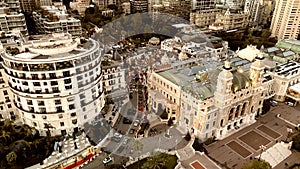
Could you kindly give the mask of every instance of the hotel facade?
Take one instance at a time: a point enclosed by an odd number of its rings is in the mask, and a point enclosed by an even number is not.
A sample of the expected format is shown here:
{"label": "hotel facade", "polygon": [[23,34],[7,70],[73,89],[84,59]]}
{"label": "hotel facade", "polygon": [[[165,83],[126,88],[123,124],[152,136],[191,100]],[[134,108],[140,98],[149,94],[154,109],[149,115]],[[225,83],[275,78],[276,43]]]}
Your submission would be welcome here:
{"label": "hotel facade", "polygon": [[[3,65],[9,86],[13,94],[13,99],[18,110],[20,118],[24,124],[34,127],[39,130],[41,135],[62,135],[71,134],[74,132],[80,131],[85,123],[91,123],[99,114],[105,102],[102,86],[101,55],[102,51],[98,42],[91,39],[83,41],[76,39],[72,39],[71,34],[55,34],[47,36],[43,35],[36,37],[38,40],[28,41],[23,44],[3,53]],[[17,50],[20,52],[12,53]]]}

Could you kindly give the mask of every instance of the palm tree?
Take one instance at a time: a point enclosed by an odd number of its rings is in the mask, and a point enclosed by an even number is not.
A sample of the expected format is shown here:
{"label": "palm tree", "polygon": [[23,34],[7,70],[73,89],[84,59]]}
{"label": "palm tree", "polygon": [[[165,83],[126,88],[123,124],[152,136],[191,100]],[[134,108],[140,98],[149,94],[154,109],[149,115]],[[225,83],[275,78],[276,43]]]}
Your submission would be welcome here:
{"label": "palm tree", "polygon": [[142,165],[142,169],[159,169],[163,168],[166,164],[168,160],[168,158],[167,154],[157,153],[147,158],[145,163]]}

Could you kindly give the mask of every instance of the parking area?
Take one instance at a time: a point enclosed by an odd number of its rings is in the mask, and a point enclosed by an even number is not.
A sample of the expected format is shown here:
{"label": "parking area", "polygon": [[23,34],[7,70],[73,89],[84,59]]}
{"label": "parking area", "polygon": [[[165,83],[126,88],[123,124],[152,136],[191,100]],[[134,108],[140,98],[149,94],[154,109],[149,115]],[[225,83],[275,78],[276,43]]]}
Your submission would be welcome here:
{"label": "parking area", "polygon": [[[299,112],[300,108],[300,105],[293,107],[287,105],[283,103],[278,103],[278,105],[274,107],[266,114],[258,118],[256,122],[244,128],[238,130],[233,134],[225,138],[207,146],[206,147],[209,156],[217,163],[225,168],[239,169],[243,167],[244,163],[251,163],[251,160],[258,156],[261,152],[259,146],[264,145],[268,149],[278,142],[287,140],[288,133],[286,129],[293,129],[293,133],[297,130],[292,125],[277,117],[277,114],[279,114],[287,120],[293,123],[298,123],[300,120],[300,116]],[[282,163],[278,164],[278,167],[284,166],[286,162],[290,164],[296,163],[289,157],[287,160]]]}

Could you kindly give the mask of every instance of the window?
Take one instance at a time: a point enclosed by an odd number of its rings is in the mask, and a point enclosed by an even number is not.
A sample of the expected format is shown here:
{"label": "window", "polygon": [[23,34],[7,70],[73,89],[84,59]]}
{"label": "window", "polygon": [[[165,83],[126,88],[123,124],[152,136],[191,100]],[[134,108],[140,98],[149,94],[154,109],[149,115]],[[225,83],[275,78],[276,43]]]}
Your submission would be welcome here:
{"label": "window", "polygon": [[66,84],[70,84],[71,83],[71,79],[65,79],[64,82]]}
{"label": "window", "polygon": [[87,115],[84,115],[84,119],[87,119]]}
{"label": "window", "polygon": [[189,119],[185,119],[186,124],[188,125],[189,123]]}
{"label": "window", "polygon": [[47,117],[48,116],[44,115],[43,114],[42,119],[46,120],[44,119],[47,119]]}
{"label": "window", "polygon": [[64,126],[64,122],[60,122],[60,126]]}
{"label": "window", "polygon": [[7,104],[7,107],[10,108],[12,107],[11,104]]}
{"label": "window", "polygon": [[38,101],[38,105],[40,106],[44,106],[44,104],[45,106],[44,101]]}
{"label": "window", "polygon": [[70,76],[70,72],[68,71],[64,71],[63,74],[64,77],[69,77]]}
{"label": "window", "polygon": [[63,116],[64,115],[60,114],[58,115],[59,119],[63,118]]}
{"label": "window", "polygon": [[40,86],[40,82],[33,82],[33,85],[36,86]]}
{"label": "window", "polygon": [[76,113],[71,113],[71,117],[75,117],[76,115]]}
{"label": "window", "polygon": [[9,97],[5,97],[5,102],[10,102],[10,101]]}
{"label": "window", "polygon": [[72,105],[69,105],[69,109],[71,110],[75,109],[75,105],[74,104],[70,104]]}
{"label": "window", "polygon": [[214,121],[213,121],[213,125],[214,127],[216,122]]}
{"label": "window", "polygon": [[85,94],[80,94],[80,99],[81,99],[85,98]]}
{"label": "window", "polygon": [[35,117],[35,115],[32,115],[33,120]]}
{"label": "window", "polygon": [[59,92],[59,91],[58,87],[53,87],[52,90],[54,92]]}
{"label": "window", "polygon": [[206,130],[209,129],[209,124],[206,125]]}
{"label": "window", "polygon": [[58,82],[56,81],[51,81],[51,86],[58,85]]}
{"label": "window", "polygon": [[70,86],[65,86],[66,91],[67,90],[72,89],[72,85],[68,85]]}
{"label": "window", "polygon": [[210,119],[210,115],[208,115],[208,119]]}
{"label": "window", "polygon": [[3,110],[3,106],[0,106],[0,110]]}
{"label": "window", "polygon": [[0,119],[3,119],[3,117],[1,113],[0,115]]}
{"label": "window", "polygon": [[37,126],[37,123],[35,122],[32,123],[34,124],[32,125]]}
{"label": "window", "polygon": [[72,120],[72,124],[77,124],[77,119],[73,119],[75,120]]}
{"label": "window", "polygon": [[57,105],[61,104],[61,100],[55,100],[55,105]]}
{"label": "window", "polygon": [[62,106],[58,106],[57,108],[56,106],[57,112],[62,112]]}
{"label": "window", "polygon": [[7,90],[4,90],[3,93],[4,95],[8,95],[8,94]]}

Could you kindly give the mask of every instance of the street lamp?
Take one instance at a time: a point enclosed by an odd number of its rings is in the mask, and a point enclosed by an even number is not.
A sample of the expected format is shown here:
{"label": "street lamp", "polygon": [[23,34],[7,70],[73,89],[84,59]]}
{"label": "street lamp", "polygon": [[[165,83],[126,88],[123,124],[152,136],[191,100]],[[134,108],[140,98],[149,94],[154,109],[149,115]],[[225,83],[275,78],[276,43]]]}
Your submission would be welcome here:
{"label": "street lamp", "polygon": [[290,137],[290,133],[291,133],[294,131],[290,128],[287,128],[287,134],[288,132],[285,142],[287,142],[289,135]]}
{"label": "street lamp", "polygon": [[258,161],[259,160],[260,161],[262,153],[266,148],[264,145],[260,145],[259,147],[261,151],[259,157]]}

